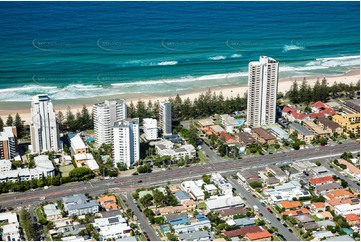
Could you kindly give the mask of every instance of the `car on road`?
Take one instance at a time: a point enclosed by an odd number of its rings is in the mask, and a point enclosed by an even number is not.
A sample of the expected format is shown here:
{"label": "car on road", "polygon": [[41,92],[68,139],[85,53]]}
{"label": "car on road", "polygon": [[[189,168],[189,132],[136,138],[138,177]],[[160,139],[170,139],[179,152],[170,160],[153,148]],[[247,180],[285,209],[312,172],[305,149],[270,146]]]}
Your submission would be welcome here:
{"label": "car on road", "polygon": [[159,233],[157,231],[155,232],[156,236],[158,236],[159,238]]}
{"label": "car on road", "polygon": [[278,216],[277,219],[279,222],[281,220]]}
{"label": "car on road", "polygon": [[258,214],[262,217],[263,217],[263,214],[261,213]]}
{"label": "car on road", "polygon": [[292,233],[293,233],[293,230],[292,229],[288,229],[289,232]]}
{"label": "car on road", "polygon": [[255,194],[251,195],[255,198],[257,197]]}
{"label": "car on road", "polygon": [[140,180],[139,179],[138,183],[142,183],[144,181]]}
{"label": "car on road", "polygon": [[283,223],[281,224],[285,227],[288,227],[287,224]]}
{"label": "car on road", "polygon": [[265,207],[267,205],[263,202],[261,202],[261,205]]}
{"label": "car on road", "polygon": [[44,197],[43,195],[42,198],[41,196],[39,200],[42,201],[46,199],[45,195]]}

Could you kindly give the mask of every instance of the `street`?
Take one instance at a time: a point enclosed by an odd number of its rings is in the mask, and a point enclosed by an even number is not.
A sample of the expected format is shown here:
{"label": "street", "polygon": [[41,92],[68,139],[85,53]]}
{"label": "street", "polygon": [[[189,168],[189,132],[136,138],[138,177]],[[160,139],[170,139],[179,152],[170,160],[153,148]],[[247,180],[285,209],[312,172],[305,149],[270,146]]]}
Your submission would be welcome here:
{"label": "street", "polygon": [[134,202],[132,197],[131,196],[131,192],[127,192],[127,196],[125,196],[122,194],[120,194],[120,197],[125,200],[126,200],[126,203],[130,209],[135,213],[133,214],[137,217],[137,221],[140,223],[140,227],[143,232],[147,233],[148,236],[151,241],[160,241],[160,238],[156,235],[154,230],[150,224],[149,225],[148,220],[144,214],[142,213]]}
{"label": "street", "polygon": [[272,164],[282,164],[299,160],[328,160],[330,155],[330,150],[332,150],[331,156],[337,158],[345,151],[352,152],[359,152],[359,142],[342,144],[332,147],[329,146],[321,147],[317,150],[313,149],[309,150],[297,150],[285,153],[260,156],[237,160],[214,161],[197,165],[152,173],[140,174],[136,176],[131,175],[109,180],[92,180],[90,186],[88,182],[78,182],[69,184],[65,184],[57,187],[53,186],[46,190],[40,188],[35,191],[28,191],[21,193],[13,193],[1,194],[0,199],[0,205],[18,207],[22,201],[24,205],[38,204],[40,197],[45,196],[47,201],[55,201],[63,197],[77,193],[89,193],[93,195],[99,195],[107,190],[113,190],[117,192],[126,191],[131,191],[141,187],[148,187],[151,185],[166,185],[168,181],[178,183],[186,179],[191,179],[215,171],[224,174],[231,174],[236,172],[243,168],[260,168]]}
{"label": "street", "polygon": [[271,223],[272,226],[277,228],[278,229],[278,233],[282,234],[287,241],[298,241],[299,239],[286,228],[282,225],[280,221],[277,220],[276,216],[268,211],[261,203],[258,199],[253,197],[251,192],[249,192],[241,185],[234,179],[230,177],[227,177],[227,178],[236,190],[237,192],[243,199],[251,208],[255,205],[259,208],[259,212],[262,213],[264,218],[268,219]]}

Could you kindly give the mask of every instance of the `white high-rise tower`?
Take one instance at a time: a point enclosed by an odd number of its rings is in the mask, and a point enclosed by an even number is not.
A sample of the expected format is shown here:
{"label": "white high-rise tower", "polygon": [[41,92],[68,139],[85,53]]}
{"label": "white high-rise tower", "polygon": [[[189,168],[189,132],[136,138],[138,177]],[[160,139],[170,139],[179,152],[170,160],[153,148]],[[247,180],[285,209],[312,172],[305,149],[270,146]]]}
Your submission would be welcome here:
{"label": "white high-rise tower", "polygon": [[58,151],[60,147],[59,146],[59,134],[58,127],[56,119],[56,115],[50,97],[46,94],[40,94],[33,97],[32,101],[31,112],[32,117],[30,127],[31,139],[32,151],[36,153],[41,153],[47,151]]}
{"label": "white high-rise tower", "polygon": [[113,127],[115,122],[123,120],[127,117],[127,109],[125,101],[121,99],[117,99],[113,100],[107,100],[102,103],[100,103],[93,105],[94,132],[95,141],[97,146],[101,146],[103,143],[107,144],[111,144],[113,139],[112,140],[113,134]]}
{"label": "white high-rise tower", "polygon": [[168,135],[172,134],[172,110],[171,103],[168,101],[161,101],[159,107],[159,121],[160,129],[162,130],[162,134],[164,135]]}
{"label": "white high-rise tower", "polygon": [[140,145],[139,140],[139,118],[135,118],[131,119],[128,118],[121,121],[115,123],[113,127],[113,149],[114,165],[121,162],[127,165],[127,167],[133,164],[139,160]]}
{"label": "white high-rise tower", "polygon": [[248,126],[256,127],[261,125],[274,124],[276,119],[276,104],[278,88],[278,83],[279,63],[275,60],[271,58],[265,56],[261,56],[259,61],[249,62],[248,85],[248,94],[247,117],[247,122]]}

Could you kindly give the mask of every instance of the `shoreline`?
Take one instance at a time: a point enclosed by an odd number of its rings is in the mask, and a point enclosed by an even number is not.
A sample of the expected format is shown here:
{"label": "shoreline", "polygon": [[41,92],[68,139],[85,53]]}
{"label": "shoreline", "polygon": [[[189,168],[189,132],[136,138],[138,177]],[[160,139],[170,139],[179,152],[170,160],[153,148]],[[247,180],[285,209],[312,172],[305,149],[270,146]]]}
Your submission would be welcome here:
{"label": "shoreline", "polygon": [[[61,111],[65,114],[69,105],[74,114],[78,111],[80,111],[84,104],[90,110],[91,106],[96,103],[101,102],[107,99],[120,98],[125,99],[127,103],[133,102],[135,105],[138,100],[142,100],[147,103],[149,100],[153,102],[158,100],[160,101],[174,96],[178,93],[183,100],[189,97],[191,101],[198,97],[201,93],[205,93],[209,88],[198,88],[200,89],[181,92],[177,91],[163,95],[159,94],[154,95],[148,94],[130,94],[114,95],[75,99],[69,100],[53,100],[53,105],[56,112]],[[351,83],[356,84],[360,79],[360,69],[352,69],[347,72],[337,75],[325,75],[303,76],[292,76],[279,79],[278,88],[278,92],[286,93],[288,91],[295,80],[296,80],[299,85],[305,77],[309,85],[313,86],[318,79],[322,80],[325,76],[327,80],[327,85],[332,86],[335,82],[349,84]],[[18,112],[23,121],[24,120],[27,125],[31,117],[30,112],[30,101],[28,102],[0,102],[1,107],[0,110],[0,116],[5,123],[8,115],[10,114],[14,117]],[[237,85],[233,85],[211,88],[211,91],[217,94],[221,92],[225,98],[233,98],[237,96],[243,97],[244,94],[248,89],[247,83]]]}

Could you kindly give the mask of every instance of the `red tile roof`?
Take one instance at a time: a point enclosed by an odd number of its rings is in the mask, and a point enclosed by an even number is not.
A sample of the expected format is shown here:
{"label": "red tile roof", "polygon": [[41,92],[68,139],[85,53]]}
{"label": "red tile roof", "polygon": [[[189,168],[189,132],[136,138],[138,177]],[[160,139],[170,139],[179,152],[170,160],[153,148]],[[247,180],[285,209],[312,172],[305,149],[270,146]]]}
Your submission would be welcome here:
{"label": "red tile roof", "polygon": [[352,214],[349,214],[345,215],[345,216],[348,221],[356,221],[360,220],[360,215]]}
{"label": "red tile roof", "polygon": [[321,112],[324,114],[327,115],[333,115],[337,113],[331,108],[327,108]]}
{"label": "red tile roof", "polygon": [[260,232],[263,230],[258,226],[249,226],[251,227],[246,227],[234,230],[229,231],[225,231],[224,234],[228,237],[244,236],[248,233],[255,233]]}
{"label": "red tile roof", "polygon": [[292,108],[287,106],[284,106],[282,110],[282,112],[286,113],[290,113],[297,112],[297,109],[296,108]]}
{"label": "red tile roof", "polygon": [[312,103],[312,107],[315,107],[319,109],[328,107],[320,101],[319,101],[317,102],[313,104]]}
{"label": "red tile roof", "polygon": [[321,112],[322,113],[313,113],[309,114],[309,117],[313,119],[317,117],[324,117],[325,115],[325,114]]}
{"label": "red tile roof", "polygon": [[270,234],[266,229],[265,231],[254,233],[248,233],[245,235],[248,239],[252,241],[254,240],[258,240],[268,238],[272,236],[272,234]]}
{"label": "red tile roof", "polygon": [[318,184],[330,182],[332,182],[335,180],[330,176],[327,176],[323,177],[313,178],[309,179],[309,182],[315,185]]}
{"label": "red tile roof", "polygon": [[307,114],[303,114],[295,112],[291,113],[291,115],[296,119],[301,120],[306,118],[309,116]]}

